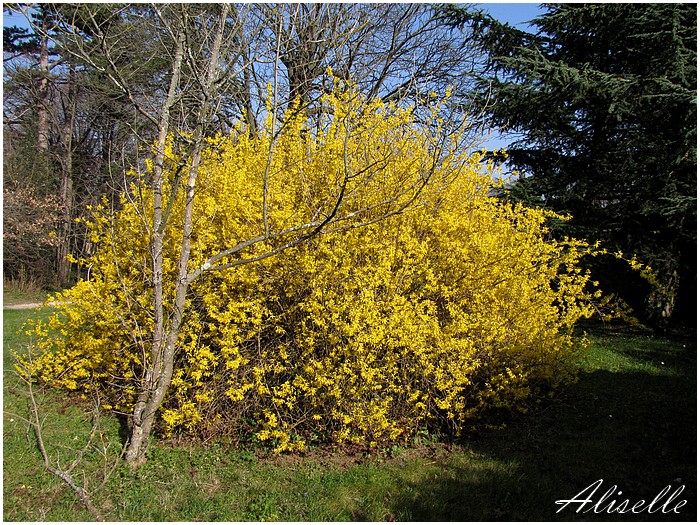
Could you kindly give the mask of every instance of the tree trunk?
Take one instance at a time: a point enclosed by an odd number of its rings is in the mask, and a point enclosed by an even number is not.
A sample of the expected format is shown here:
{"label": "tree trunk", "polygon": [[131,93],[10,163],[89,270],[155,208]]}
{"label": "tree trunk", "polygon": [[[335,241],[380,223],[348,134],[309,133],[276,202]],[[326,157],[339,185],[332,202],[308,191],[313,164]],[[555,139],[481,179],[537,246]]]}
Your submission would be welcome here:
{"label": "tree trunk", "polygon": [[664,274],[658,275],[659,286],[653,289],[647,298],[647,304],[648,314],[654,325],[663,328],[667,327],[674,313],[680,280],[678,270],[673,263],[672,268],[666,268]]}
{"label": "tree trunk", "polygon": [[[146,400],[136,404],[133,416],[133,425],[131,431],[129,443],[126,453],[125,458],[128,465],[134,468],[146,463],[146,454],[148,450],[150,442],[149,441],[157,411],[163,401],[172,376],[172,365],[169,372],[165,369],[158,379],[158,384],[152,392],[147,392],[148,396]],[[174,345],[170,347],[170,352],[166,349],[164,353],[174,355]]]}
{"label": "tree trunk", "polygon": [[69,165],[63,167],[61,186],[62,216],[61,223],[62,223],[61,232],[57,249],[57,273],[58,283],[61,288],[68,286],[70,278],[70,270],[71,264],[67,257],[70,253],[70,249],[72,228],[72,213],[74,197],[72,173],[72,163],[69,159],[64,160]]}
{"label": "tree trunk", "polygon": [[61,170],[60,193],[62,208],[62,215],[59,242],[57,249],[57,272],[59,287],[65,287],[69,283],[71,262],[66,258],[70,252],[74,201],[73,178],[73,143],[72,139],[77,105],[77,88],[75,67],[71,64],[69,73],[67,99],[64,109],[64,119],[61,131],[62,150],[61,155]]}
{"label": "tree trunk", "polygon": [[169,128],[170,112],[175,103],[177,92],[180,82],[181,69],[184,52],[184,27],[179,28],[173,62],[173,70],[167,97],[162,108],[159,123],[159,130],[152,186],[154,195],[153,212],[153,222],[150,247],[153,288],[154,326],[151,341],[151,364],[145,364],[146,368],[139,389],[139,394],[133,411],[131,436],[125,458],[129,466],[136,467],[144,463],[155,414],[162,400],[156,396],[158,380],[162,375],[164,348],[165,319],[163,289],[163,247],[168,217],[163,212],[163,175],[166,144]]}
{"label": "tree trunk", "polygon": [[[137,467],[145,462],[151,433],[157,412],[164,400],[172,379],[178,337],[182,326],[188,286],[188,267],[191,249],[190,243],[193,227],[194,201],[196,184],[204,141],[204,130],[211,115],[212,97],[228,7],[225,3],[222,8],[219,26],[203,78],[198,78],[202,90],[198,108],[196,125],[191,141],[190,161],[186,191],[186,201],[182,225],[183,234],[178,265],[178,276],[175,288],[175,300],[169,316],[170,325],[167,329],[167,337],[164,323],[165,315],[162,284],[163,270],[162,253],[166,222],[170,219],[162,211],[163,170],[162,159],[159,172],[154,181],[160,196],[160,203],[154,203],[154,248],[153,252],[154,284],[158,275],[158,290],[154,290],[154,305],[156,309],[152,356],[152,362],[146,373],[145,380],[134,410],[133,425],[126,460],[130,466]],[[175,56],[175,68],[163,114],[167,116],[175,99],[183,53],[185,23]],[[166,132],[159,137],[159,154],[165,151]],[[160,131],[167,130],[167,119],[163,119]],[[189,63],[191,67],[196,71],[196,64]],[[175,186],[171,191],[178,191]]]}
{"label": "tree trunk", "polygon": [[48,78],[49,74],[48,57],[48,37],[46,36],[47,26],[47,18],[46,15],[42,21],[42,32],[39,59],[39,72],[40,76],[38,88],[37,123],[37,153],[43,169],[48,173],[49,133],[49,116],[48,112],[49,98],[49,91]]}

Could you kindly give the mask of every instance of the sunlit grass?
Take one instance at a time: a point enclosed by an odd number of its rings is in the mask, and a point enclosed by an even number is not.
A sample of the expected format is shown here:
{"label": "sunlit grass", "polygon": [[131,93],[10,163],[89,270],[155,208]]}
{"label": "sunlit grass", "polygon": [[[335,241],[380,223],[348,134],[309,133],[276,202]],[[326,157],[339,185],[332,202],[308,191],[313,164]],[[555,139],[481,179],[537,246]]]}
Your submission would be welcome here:
{"label": "sunlit grass", "polygon": [[[639,335],[600,335],[591,336],[595,344],[582,356],[580,381],[524,416],[513,416],[505,430],[481,432],[455,444],[439,444],[429,439],[414,448],[399,447],[373,456],[343,454],[319,449],[300,456],[261,457],[253,450],[231,450],[221,445],[196,446],[162,441],[152,445],[147,464],[135,472],[123,466],[116,470],[105,487],[93,495],[93,501],[109,521],[432,521],[671,520],[694,521],[696,509],[696,392],[694,340],[670,341]],[[27,403],[12,369],[11,350],[22,350],[30,341],[16,329],[36,311],[4,311],[4,499],[4,519],[15,521],[90,521],[92,517],[63,483],[43,471],[33,437],[26,425],[6,413],[26,413]],[[630,498],[651,498],[667,484],[687,486],[682,496],[689,502],[681,515],[615,515],[556,513],[555,500],[570,497],[597,479],[619,486]],[[65,464],[84,442],[91,425],[82,408],[66,396],[48,392],[44,399],[44,433],[53,455]],[[104,462],[95,449],[83,459],[88,490],[100,479]],[[103,422],[110,454],[115,454],[123,436],[117,420],[108,415]]]}

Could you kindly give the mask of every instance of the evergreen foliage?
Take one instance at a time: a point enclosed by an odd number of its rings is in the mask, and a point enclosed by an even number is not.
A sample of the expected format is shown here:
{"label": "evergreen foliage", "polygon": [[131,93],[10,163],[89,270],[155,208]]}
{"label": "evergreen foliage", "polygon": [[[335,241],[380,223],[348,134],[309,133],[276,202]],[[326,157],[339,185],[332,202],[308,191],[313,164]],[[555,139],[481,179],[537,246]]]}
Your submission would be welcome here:
{"label": "evergreen foliage", "polygon": [[[538,30],[534,35],[495,21],[487,15],[454,8],[446,9],[445,16],[472,29],[489,57],[481,91],[491,96],[489,108],[492,124],[525,136],[508,149],[511,165],[522,174],[507,194],[510,198],[540,204],[573,217],[559,233],[603,240],[610,249],[638,255],[657,270],[660,286],[645,297],[650,320],[667,322],[671,316],[695,323],[696,250],[696,82],[697,8],[695,4],[545,4],[545,14],[533,21]],[[598,273],[632,303],[640,284],[610,265],[598,266]]]}

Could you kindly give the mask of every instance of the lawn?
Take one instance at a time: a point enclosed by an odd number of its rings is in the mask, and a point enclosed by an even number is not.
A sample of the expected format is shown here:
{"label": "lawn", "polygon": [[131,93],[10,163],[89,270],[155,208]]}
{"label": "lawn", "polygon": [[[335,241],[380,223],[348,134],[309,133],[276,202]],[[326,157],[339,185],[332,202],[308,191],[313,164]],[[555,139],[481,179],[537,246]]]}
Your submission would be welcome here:
{"label": "lawn", "polygon": [[3,305],[38,304],[43,303],[47,296],[47,292],[41,289],[38,283],[30,281],[16,281],[11,280],[3,282]]}
{"label": "lawn", "polygon": [[[351,455],[318,450],[295,456],[263,457],[250,450],[229,450],[222,444],[195,445],[158,442],[151,448],[149,462],[135,473],[120,465],[91,499],[108,521],[495,521],[631,521],[696,521],[696,345],[694,339],[663,340],[636,334],[601,331],[593,336],[595,344],[582,356],[580,380],[528,415],[513,417],[504,429],[484,431],[459,443],[434,443],[428,435],[413,448],[402,447],[374,455]],[[3,518],[9,521],[87,521],[93,519],[68,487],[43,469],[32,433],[14,414],[27,415],[27,403],[12,367],[11,351],[23,348],[28,340],[16,330],[35,310],[4,311]],[[91,422],[71,399],[49,392],[43,399],[44,433],[50,456],[68,465],[91,431]],[[595,495],[595,502],[614,484],[622,495],[609,499],[649,502],[669,484],[665,500],[681,486],[685,488],[665,510],[670,511],[683,499],[688,502],[675,513],[575,513],[579,504],[557,505],[556,500],[570,499],[601,478],[603,483]],[[120,445],[120,430],[116,420],[105,418],[99,438],[72,475],[92,492],[106,475],[104,457],[113,457]]]}

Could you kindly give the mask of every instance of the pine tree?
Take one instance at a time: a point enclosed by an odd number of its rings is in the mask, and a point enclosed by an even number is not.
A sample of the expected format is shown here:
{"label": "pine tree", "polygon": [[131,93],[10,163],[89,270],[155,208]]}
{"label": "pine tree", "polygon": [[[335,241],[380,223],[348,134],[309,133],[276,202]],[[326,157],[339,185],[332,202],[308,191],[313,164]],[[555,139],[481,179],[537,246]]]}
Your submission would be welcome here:
{"label": "pine tree", "polygon": [[[573,216],[563,233],[604,241],[610,249],[637,255],[656,269],[661,287],[645,293],[648,320],[665,323],[672,317],[695,322],[696,259],[696,60],[697,8],[695,4],[604,4],[546,4],[544,14],[533,21],[538,31],[533,35],[499,23],[486,14],[451,8],[445,14],[456,23],[471,29],[488,56],[481,92],[489,94],[491,124],[522,134],[524,138],[509,147],[509,161],[522,175],[510,190],[509,197],[538,203]],[[617,291],[633,304],[641,283],[634,281],[633,286],[617,287]],[[611,265],[597,271],[612,285],[624,281]]]}

